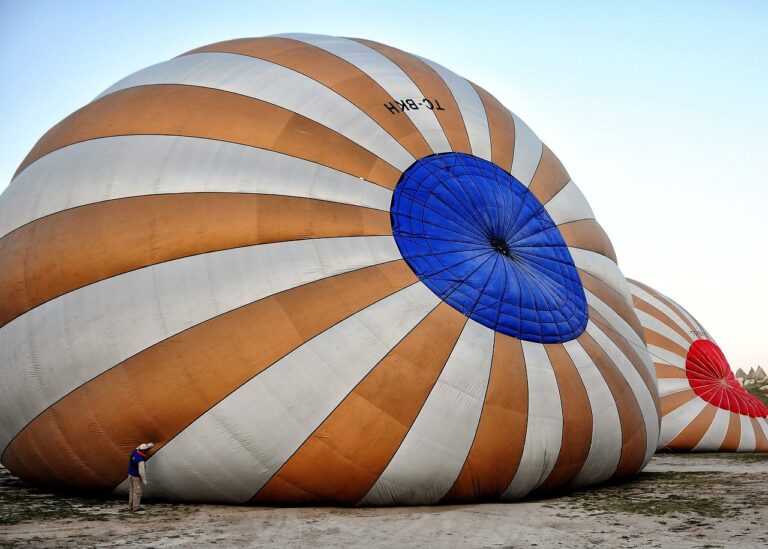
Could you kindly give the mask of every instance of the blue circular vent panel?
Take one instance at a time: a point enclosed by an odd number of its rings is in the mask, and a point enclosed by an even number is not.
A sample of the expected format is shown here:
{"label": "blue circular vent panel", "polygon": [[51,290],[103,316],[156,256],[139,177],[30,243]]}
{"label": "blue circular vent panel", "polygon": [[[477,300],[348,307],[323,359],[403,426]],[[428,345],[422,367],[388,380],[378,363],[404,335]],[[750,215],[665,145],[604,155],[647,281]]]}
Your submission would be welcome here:
{"label": "blue circular vent panel", "polygon": [[445,153],[423,158],[414,163],[403,175],[394,192],[391,213],[394,238],[405,260],[421,281],[443,300],[470,318],[499,332],[524,340],[542,343],[559,343],[577,338],[585,330],[588,318],[585,294],[572,258],[560,232],[538,199],[519,181],[491,162],[464,153]]}

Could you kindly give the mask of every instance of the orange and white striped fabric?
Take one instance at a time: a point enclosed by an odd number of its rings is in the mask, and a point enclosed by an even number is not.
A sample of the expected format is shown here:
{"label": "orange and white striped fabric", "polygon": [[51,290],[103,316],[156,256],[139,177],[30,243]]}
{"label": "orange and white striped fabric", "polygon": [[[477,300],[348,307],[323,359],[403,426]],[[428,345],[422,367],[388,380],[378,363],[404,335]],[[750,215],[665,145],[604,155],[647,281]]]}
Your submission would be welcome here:
{"label": "orange and white striped fabric", "polygon": [[768,452],[768,410],[757,398],[749,394],[735,378],[723,353],[709,334],[691,314],[671,299],[640,282],[629,280],[634,306],[644,331],[648,349],[654,363],[658,380],[662,417],[659,448],[674,451],[699,451],[708,452],[727,451],[742,452]]}
{"label": "orange and white striped fabric", "polygon": [[4,466],[30,482],[125,490],[127,455],[138,442],[154,440],[147,495],[194,501],[382,504],[415,504],[495,498],[516,499],[536,490],[597,483],[638,472],[657,448],[659,411],[652,365],[644,352],[641,329],[610,243],[579,190],[555,156],[526,125],[486,91],[433,62],[371,41],[302,34],[221,42],[129,75],[49,131],[27,156],[0,202],[0,366],[0,447]]}

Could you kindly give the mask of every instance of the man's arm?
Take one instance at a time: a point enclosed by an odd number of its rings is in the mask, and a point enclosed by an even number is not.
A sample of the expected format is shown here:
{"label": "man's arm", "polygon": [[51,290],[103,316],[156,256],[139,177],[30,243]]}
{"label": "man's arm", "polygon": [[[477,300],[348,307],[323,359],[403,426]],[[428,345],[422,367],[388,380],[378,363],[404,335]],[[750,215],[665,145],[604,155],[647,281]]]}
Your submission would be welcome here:
{"label": "man's arm", "polygon": [[145,462],[143,460],[138,463],[138,467],[139,477],[141,478],[142,482],[143,485],[147,485],[147,478]]}

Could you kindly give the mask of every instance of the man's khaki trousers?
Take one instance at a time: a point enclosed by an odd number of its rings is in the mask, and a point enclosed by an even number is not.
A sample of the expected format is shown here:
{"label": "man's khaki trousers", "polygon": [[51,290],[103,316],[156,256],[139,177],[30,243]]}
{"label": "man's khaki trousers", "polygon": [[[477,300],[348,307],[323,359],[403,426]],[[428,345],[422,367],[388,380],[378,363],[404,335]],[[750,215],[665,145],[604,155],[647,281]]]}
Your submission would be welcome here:
{"label": "man's khaki trousers", "polygon": [[142,498],[143,490],[141,479],[139,476],[129,476],[130,480],[129,489],[129,501],[128,506],[131,511],[135,511],[139,509],[141,498]]}

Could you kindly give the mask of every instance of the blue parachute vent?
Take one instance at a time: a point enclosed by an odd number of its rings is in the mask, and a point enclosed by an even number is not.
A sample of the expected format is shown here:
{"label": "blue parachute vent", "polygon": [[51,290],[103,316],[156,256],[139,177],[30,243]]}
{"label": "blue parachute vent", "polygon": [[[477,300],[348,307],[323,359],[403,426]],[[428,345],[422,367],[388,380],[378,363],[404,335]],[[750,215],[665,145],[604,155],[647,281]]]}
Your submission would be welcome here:
{"label": "blue parachute vent", "polygon": [[402,176],[394,191],[391,210],[393,233],[402,256],[421,281],[443,300],[468,317],[496,331],[524,340],[542,343],[560,343],[577,338],[586,328],[588,317],[585,294],[572,258],[560,232],[538,199],[519,181],[491,162],[464,153],[444,153],[419,159]]}

